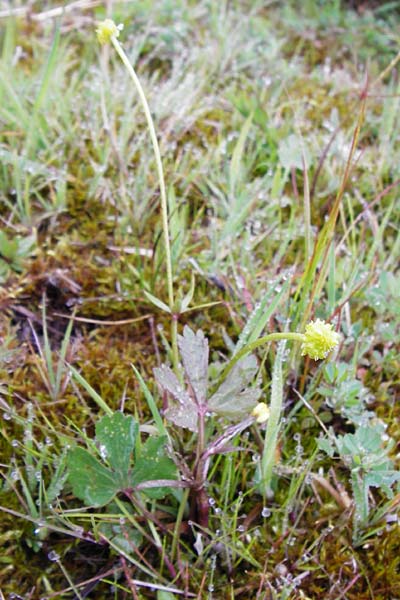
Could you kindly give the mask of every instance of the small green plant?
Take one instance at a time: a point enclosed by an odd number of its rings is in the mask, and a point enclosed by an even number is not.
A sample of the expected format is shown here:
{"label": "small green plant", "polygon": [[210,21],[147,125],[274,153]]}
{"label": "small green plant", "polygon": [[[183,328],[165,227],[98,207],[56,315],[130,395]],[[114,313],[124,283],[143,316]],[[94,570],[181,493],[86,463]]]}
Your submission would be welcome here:
{"label": "small green plant", "polygon": [[[256,358],[252,355],[244,357],[234,365],[227,376],[212,394],[208,392],[209,349],[207,340],[202,331],[193,332],[189,327],[185,325],[183,335],[178,337],[178,344],[183,365],[185,381],[187,385],[186,390],[171,368],[165,365],[154,370],[156,380],[162,392],[166,393],[169,399],[168,405],[164,413],[166,418],[177,427],[187,429],[196,434],[196,449],[194,462],[191,466],[185,459],[184,471],[190,480],[187,485],[192,489],[196,509],[191,517],[204,527],[208,525],[209,502],[205,488],[211,459],[214,455],[229,452],[229,441],[255,421],[250,414],[261,394],[261,390],[258,384],[251,384],[258,370]],[[222,434],[212,435],[212,425],[207,425],[213,415],[224,417],[228,421],[237,420],[237,424],[226,426]]]}
{"label": "small green plant", "polygon": [[19,273],[23,271],[26,260],[32,256],[36,246],[36,234],[34,233],[24,236],[16,235],[11,238],[2,230],[0,230],[0,282],[4,282],[9,277],[12,272]]}
{"label": "small green plant", "polygon": [[399,295],[400,273],[399,271],[395,272],[383,271],[380,275],[378,280],[375,285],[369,288],[364,293],[370,307],[373,308],[376,313],[387,317],[391,317],[395,319],[397,323],[400,319],[400,302]]}
{"label": "small green plant", "polygon": [[[332,326],[319,320],[309,323],[304,334],[288,332],[272,333],[247,344],[238,351],[223,369],[216,388],[207,401],[207,374],[208,346],[201,331],[194,334],[187,326],[181,339],[179,345],[189,389],[187,395],[181,395],[182,387],[169,368],[156,369],[156,378],[163,389],[173,395],[178,404],[165,414],[175,423],[193,430],[199,434],[196,454],[198,461],[194,470],[195,474],[200,474],[200,481],[197,475],[196,487],[204,491],[209,460],[212,455],[223,451],[228,440],[249,425],[251,421],[245,420],[236,427],[232,426],[214,442],[207,440],[206,449],[204,436],[205,426],[204,420],[207,415],[217,414],[232,418],[243,416],[251,411],[251,415],[259,424],[268,420],[258,484],[263,495],[270,494],[270,484],[280,425],[283,399],[282,366],[285,340],[301,341],[302,354],[311,356],[315,360],[324,358],[338,343],[340,336],[332,330]],[[262,345],[275,340],[283,340],[276,356],[272,379],[270,408],[264,403],[255,404],[261,394],[257,386],[247,388],[257,371],[257,364],[251,352]],[[199,497],[199,501],[205,506],[205,502]]]}
{"label": "small green plant", "polygon": [[354,433],[336,436],[331,432],[330,437],[318,440],[319,447],[332,457],[336,451],[350,471],[354,503],[353,532],[353,539],[357,544],[361,531],[369,525],[371,497],[370,490],[374,488],[382,490],[387,497],[393,498],[393,485],[400,480],[400,472],[394,468],[393,461],[388,457],[394,447],[394,441],[387,435],[383,423],[372,420],[369,424],[358,427]]}
{"label": "small green plant", "polygon": [[[273,333],[243,346],[222,370],[216,386],[210,392],[208,388],[209,356],[208,341],[201,330],[194,332],[187,326],[177,340],[182,362],[186,388],[171,368],[165,364],[154,370],[156,381],[168,400],[163,416],[175,426],[189,430],[196,435],[195,459],[190,463],[185,455],[174,460],[180,467],[181,481],[172,481],[176,475],[175,463],[164,453],[169,434],[151,438],[141,447],[137,423],[132,416],[109,412],[97,423],[95,445],[91,444],[88,450],[76,447],[68,455],[69,480],[76,496],[84,501],[86,505],[101,506],[109,504],[120,492],[135,502],[135,494],[142,492],[151,497],[163,497],[167,488],[182,487],[192,491],[192,519],[202,527],[207,527],[210,507],[206,488],[211,458],[235,450],[229,444],[231,440],[255,422],[263,423],[269,419],[265,439],[264,452],[260,467],[259,486],[263,494],[269,493],[274,458],[280,425],[283,392],[282,379],[282,344],[277,356],[272,381],[271,403],[270,410],[264,402],[258,402],[262,393],[259,382],[254,382],[258,369],[257,361],[251,351],[268,341],[290,339],[302,342],[302,353],[311,355],[315,359],[323,358],[338,343],[339,337],[330,325],[318,320],[307,326],[305,334],[289,333]],[[216,415],[228,422],[221,433],[215,433],[212,423]],[[102,458],[102,462],[95,456],[93,451]]]}
{"label": "small green plant", "polygon": [[341,415],[347,420],[358,425],[365,424],[371,417],[374,413],[368,410],[368,405],[372,398],[371,392],[365,387],[361,381],[354,376],[353,368],[346,363],[338,361],[325,365],[323,371],[325,382],[317,388],[317,392],[323,396],[325,404],[334,412]]}
{"label": "small green plant", "polygon": [[68,352],[74,319],[70,319],[68,326],[66,328],[57,360],[56,361],[50,345],[46,315],[46,298],[43,294],[42,303],[42,315],[43,345],[32,324],[31,326],[33,335],[39,355],[34,357],[41,378],[49,393],[50,397],[53,401],[57,401],[65,390],[68,384],[70,376],[66,364],[66,357]]}
{"label": "small green plant", "polygon": [[[174,480],[176,476],[176,468],[174,463],[165,453],[166,438],[159,436],[150,436],[145,443],[141,444],[138,424],[132,416],[116,412],[110,416],[106,415],[96,425],[95,445],[91,444],[91,451],[78,447],[69,452],[67,463],[69,474],[69,480],[77,497],[84,501],[87,506],[103,506],[111,502],[118,493],[122,493],[130,499],[134,500],[134,493],[140,490],[151,498],[162,498],[168,491],[164,480]],[[101,460],[94,457],[94,450]]]}
{"label": "small green plant", "polygon": [[[40,550],[49,534],[54,527],[54,515],[53,508],[67,480],[66,461],[66,447],[57,453],[54,442],[55,434],[51,429],[46,428],[46,434],[44,443],[39,441],[35,425],[38,419],[38,411],[32,403],[28,403],[26,410],[26,418],[19,417],[12,408],[7,406],[3,417],[8,421],[23,429],[23,436],[21,442],[16,439],[8,440],[13,452],[7,472],[3,473],[4,481],[2,488],[2,492],[14,491],[25,511],[30,524],[25,537],[25,543],[36,552]],[[17,516],[21,516],[14,511],[2,506],[1,510]],[[7,440],[7,435],[3,430],[3,435]]]}

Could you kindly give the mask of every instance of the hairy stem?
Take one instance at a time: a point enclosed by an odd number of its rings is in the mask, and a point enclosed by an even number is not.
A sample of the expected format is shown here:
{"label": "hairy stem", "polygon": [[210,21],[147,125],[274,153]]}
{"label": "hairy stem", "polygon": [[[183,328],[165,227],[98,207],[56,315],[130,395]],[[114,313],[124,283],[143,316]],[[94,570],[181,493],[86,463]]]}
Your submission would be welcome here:
{"label": "hairy stem", "polygon": [[281,419],[283,400],[282,360],[285,347],[284,341],[280,343],[273,368],[271,391],[270,413],[267,425],[261,462],[261,491],[266,499],[271,493],[271,485],[272,473],[276,458],[276,450],[278,442],[278,437]]}

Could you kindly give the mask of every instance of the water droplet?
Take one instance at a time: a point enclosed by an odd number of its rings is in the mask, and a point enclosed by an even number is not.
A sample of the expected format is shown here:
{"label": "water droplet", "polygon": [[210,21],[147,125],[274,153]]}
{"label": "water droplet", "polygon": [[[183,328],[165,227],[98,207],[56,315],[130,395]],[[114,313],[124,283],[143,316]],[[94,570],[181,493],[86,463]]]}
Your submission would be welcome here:
{"label": "water droplet", "polygon": [[11,443],[12,446],[14,447],[18,447],[19,443],[19,441],[15,439],[13,439]]}
{"label": "water droplet", "polygon": [[268,518],[271,514],[271,512],[269,508],[267,507],[263,507],[261,514],[262,517],[264,518]]}
{"label": "water droplet", "polygon": [[105,445],[100,445],[99,451],[102,459],[105,460],[107,459],[107,455],[108,455],[107,449]]}
{"label": "water droplet", "polygon": [[12,418],[10,414],[6,412],[4,412],[3,415],[3,419],[6,420],[11,420],[11,418]]}
{"label": "water droplet", "polygon": [[60,560],[60,557],[58,553],[54,551],[50,551],[48,554],[48,559],[53,562],[56,562]]}

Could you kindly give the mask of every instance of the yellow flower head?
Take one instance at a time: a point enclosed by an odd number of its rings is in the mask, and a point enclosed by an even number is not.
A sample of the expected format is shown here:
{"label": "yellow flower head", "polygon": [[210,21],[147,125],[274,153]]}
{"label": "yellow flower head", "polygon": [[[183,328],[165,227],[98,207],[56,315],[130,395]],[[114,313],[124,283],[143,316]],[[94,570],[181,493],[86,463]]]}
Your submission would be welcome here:
{"label": "yellow flower head", "polygon": [[325,358],[332,349],[339,343],[340,335],[333,330],[333,326],[319,319],[316,320],[309,323],[306,327],[304,336],[304,340],[301,347],[301,351],[302,355],[307,355],[316,360]]}
{"label": "yellow flower head", "polygon": [[118,37],[120,30],[114,22],[114,21],[110,19],[106,19],[99,24],[96,30],[97,37],[100,44],[105,45],[103,44],[109,43],[112,37]]}
{"label": "yellow flower head", "polygon": [[255,418],[258,423],[263,423],[268,420],[270,412],[268,407],[265,403],[261,402],[256,405],[251,414]]}

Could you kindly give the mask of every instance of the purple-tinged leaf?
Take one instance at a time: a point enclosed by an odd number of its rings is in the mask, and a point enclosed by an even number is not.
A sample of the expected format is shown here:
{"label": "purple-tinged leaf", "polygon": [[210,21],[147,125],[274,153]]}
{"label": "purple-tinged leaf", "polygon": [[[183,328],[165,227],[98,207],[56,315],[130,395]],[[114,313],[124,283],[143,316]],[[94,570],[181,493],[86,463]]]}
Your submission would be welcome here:
{"label": "purple-tinged leaf", "polygon": [[178,344],[187,380],[191,386],[196,400],[199,406],[205,404],[207,392],[208,366],[208,360],[209,354],[208,341],[203,332],[199,329],[195,334],[188,326],[184,326],[183,336],[178,336]]}
{"label": "purple-tinged leaf", "polygon": [[155,378],[161,389],[169,394],[170,398],[170,402],[168,408],[165,412],[165,417],[179,427],[187,428],[194,432],[197,432],[198,408],[196,404],[189,394],[182,386],[178,379],[171,369],[164,364],[159,368],[155,368],[154,371]]}
{"label": "purple-tinged leaf", "polygon": [[247,387],[255,376],[258,370],[257,361],[253,354],[245,357],[235,365],[221,385],[208,402],[208,409],[213,412],[219,415],[234,418],[240,418],[248,414],[255,405],[261,394],[259,386]]}

